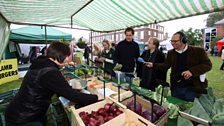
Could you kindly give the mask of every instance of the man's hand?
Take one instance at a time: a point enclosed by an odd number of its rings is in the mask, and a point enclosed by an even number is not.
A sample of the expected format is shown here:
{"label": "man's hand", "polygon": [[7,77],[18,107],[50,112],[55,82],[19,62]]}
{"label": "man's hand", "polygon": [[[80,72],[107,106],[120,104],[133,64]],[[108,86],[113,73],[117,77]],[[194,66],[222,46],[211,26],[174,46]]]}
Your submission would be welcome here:
{"label": "man's hand", "polygon": [[144,62],[144,63],[148,68],[152,68],[153,67],[153,63],[151,62]]}
{"label": "man's hand", "polygon": [[190,78],[191,76],[192,78],[192,73],[188,70],[181,73],[183,74],[180,75],[184,76],[184,80],[185,78],[186,80]]}
{"label": "man's hand", "polygon": [[100,62],[104,62],[106,60],[104,59],[106,58],[102,57],[98,59]]}

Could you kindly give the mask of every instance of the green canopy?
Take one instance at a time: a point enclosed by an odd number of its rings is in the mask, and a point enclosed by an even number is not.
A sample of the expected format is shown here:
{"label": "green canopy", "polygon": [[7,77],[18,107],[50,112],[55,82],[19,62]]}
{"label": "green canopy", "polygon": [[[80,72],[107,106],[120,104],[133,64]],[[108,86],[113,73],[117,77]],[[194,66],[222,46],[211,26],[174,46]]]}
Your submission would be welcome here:
{"label": "green canopy", "polygon": [[[40,26],[27,26],[29,27],[24,27],[16,29],[13,29],[11,30],[10,39],[14,41],[26,42],[27,41],[45,41],[45,28]],[[70,41],[72,39],[72,35],[70,34],[65,33],[56,29],[49,27],[47,27],[47,40],[50,41],[54,41],[61,40]]]}
{"label": "green canopy", "polygon": [[204,14],[224,10],[224,0],[0,0],[0,11],[7,21],[12,23],[19,24],[34,24],[38,25],[65,26],[70,27],[70,25],[76,25],[80,26],[96,31],[113,31],[123,29],[129,26],[138,26],[161,22],[182,18],[192,16]]}

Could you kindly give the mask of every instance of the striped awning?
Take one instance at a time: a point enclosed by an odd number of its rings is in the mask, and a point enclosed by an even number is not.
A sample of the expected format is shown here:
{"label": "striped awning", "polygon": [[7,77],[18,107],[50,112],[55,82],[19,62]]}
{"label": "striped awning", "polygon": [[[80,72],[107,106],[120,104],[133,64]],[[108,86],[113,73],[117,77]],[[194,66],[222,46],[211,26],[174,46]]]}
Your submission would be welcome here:
{"label": "striped awning", "polygon": [[111,31],[123,29],[130,26],[138,26],[167,21],[191,16],[204,14],[224,10],[224,0],[0,0],[0,10],[1,14],[5,17],[8,22],[17,23],[23,23],[43,25],[65,26],[74,25],[82,26],[91,30],[98,31]]}

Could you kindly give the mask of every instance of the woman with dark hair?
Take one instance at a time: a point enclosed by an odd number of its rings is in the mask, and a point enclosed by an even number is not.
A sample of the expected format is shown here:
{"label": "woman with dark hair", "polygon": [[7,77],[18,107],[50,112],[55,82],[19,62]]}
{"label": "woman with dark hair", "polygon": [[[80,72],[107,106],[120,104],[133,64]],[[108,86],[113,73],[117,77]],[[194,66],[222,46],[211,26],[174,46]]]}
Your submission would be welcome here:
{"label": "woman with dark hair", "polygon": [[33,62],[24,78],[21,86],[18,93],[15,97],[10,103],[5,112],[6,126],[42,126],[46,125],[46,115],[51,99],[51,97],[55,94],[62,96],[82,106],[90,104],[96,102],[98,99],[97,95],[85,94],[72,89],[59,70],[59,68],[63,65],[67,58],[70,54],[70,50],[68,46],[63,43],[57,42],[58,43],[53,43],[47,48],[46,52],[46,56],[40,56],[36,59]]}
{"label": "woman with dark hair", "polygon": [[[144,63],[139,63],[138,67],[140,67],[137,72],[138,77],[142,78],[141,79],[140,84],[141,87],[155,91],[155,89],[159,84],[157,80],[167,81],[166,80],[166,71],[156,70],[152,68],[148,68]],[[150,38],[147,46],[148,50],[145,50],[141,56],[144,60],[145,62],[162,63],[165,61],[165,55],[158,49],[159,45],[159,40],[155,38]]]}
{"label": "woman with dark hair", "polygon": [[224,70],[224,46],[222,46],[221,51],[221,58],[223,62],[222,61],[222,66],[221,64],[220,70]]}

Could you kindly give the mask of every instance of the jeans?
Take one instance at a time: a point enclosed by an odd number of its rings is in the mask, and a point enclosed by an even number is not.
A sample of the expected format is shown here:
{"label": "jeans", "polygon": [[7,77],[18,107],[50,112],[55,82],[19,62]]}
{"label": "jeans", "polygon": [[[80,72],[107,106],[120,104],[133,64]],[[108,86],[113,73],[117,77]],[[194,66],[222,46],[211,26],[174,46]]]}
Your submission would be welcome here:
{"label": "jeans", "polygon": [[23,124],[18,124],[7,121],[5,121],[6,125],[7,126],[46,126],[40,121],[35,121]]}
{"label": "jeans", "polygon": [[196,99],[197,95],[194,91],[191,90],[187,87],[182,87],[174,86],[176,87],[171,87],[171,96],[174,97],[187,101],[189,101],[193,102],[194,100],[195,97]]}

